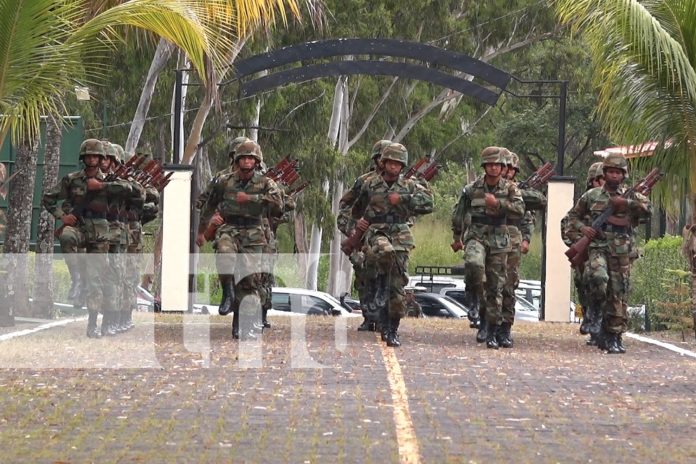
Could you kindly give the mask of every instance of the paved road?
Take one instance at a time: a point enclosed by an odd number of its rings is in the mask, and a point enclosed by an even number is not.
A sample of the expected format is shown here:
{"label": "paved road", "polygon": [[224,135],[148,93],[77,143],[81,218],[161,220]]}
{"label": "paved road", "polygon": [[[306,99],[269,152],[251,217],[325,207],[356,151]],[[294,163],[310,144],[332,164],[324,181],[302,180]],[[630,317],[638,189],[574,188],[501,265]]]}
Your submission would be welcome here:
{"label": "paved road", "polygon": [[[516,324],[515,349],[494,351],[475,343],[473,331],[464,324],[430,320],[407,320],[402,330],[403,348],[387,350],[374,334],[354,331],[360,320],[308,318],[306,328],[291,325],[289,318],[277,319],[260,346],[240,345],[230,337],[229,318],[188,317],[182,327],[176,318],[147,315],[135,330],[110,340],[89,340],[83,337],[84,321],[0,343],[0,446],[3,462],[310,462],[387,463],[406,462],[537,462],[696,462],[696,440],[692,439],[696,414],[696,360],[653,345],[627,340],[627,355],[611,356],[585,346],[575,324]],[[305,319],[293,318],[296,325]]]}

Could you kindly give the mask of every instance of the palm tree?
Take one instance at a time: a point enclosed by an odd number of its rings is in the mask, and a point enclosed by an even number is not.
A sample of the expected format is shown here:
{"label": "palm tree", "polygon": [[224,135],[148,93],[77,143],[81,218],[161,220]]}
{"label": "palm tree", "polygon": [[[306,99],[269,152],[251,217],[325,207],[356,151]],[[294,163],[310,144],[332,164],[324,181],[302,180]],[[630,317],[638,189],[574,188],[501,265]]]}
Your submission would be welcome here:
{"label": "palm tree", "polygon": [[[75,86],[86,82],[98,84],[106,74],[106,69],[92,64],[105,61],[94,59],[105,56],[120,38],[119,26],[129,26],[149,31],[171,42],[183,50],[204,83],[217,82],[217,71],[226,67],[227,59],[234,48],[234,35],[265,14],[270,7],[286,4],[283,0],[239,0],[235,1],[213,0],[202,2],[198,0],[134,0],[113,6],[92,17],[86,0],[4,0],[0,5],[0,112],[0,145],[8,134],[19,148],[17,164],[26,167],[14,182],[19,186],[10,193],[8,212],[8,232],[12,232],[13,240],[5,242],[5,253],[22,254],[27,253],[31,219],[27,212],[31,210],[40,119],[42,115],[57,117],[64,113],[63,95]],[[12,289],[13,301],[1,305],[0,323],[11,323],[12,304],[26,306],[26,283],[23,277],[11,279]],[[7,274],[22,276],[26,274],[26,266],[20,263]]]}
{"label": "palm tree", "polygon": [[[684,231],[693,237],[696,218],[696,0],[557,0],[556,6],[560,21],[570,25],[573,31],[582,33],[592,59],[594,80],[599,92],[598,113],[607,126],[612,137],[619,143],[634,144],[646,141],[659,141],[658,148],[654,156],[639,161],[646,167],[659,167],[668,175],[653,193],[654,200],[672,212],[682,206],[682,199],[689,195],[691,207],[691,225]],[[696,319],[696,248],[687,251],[692,275],[692,303]]]}

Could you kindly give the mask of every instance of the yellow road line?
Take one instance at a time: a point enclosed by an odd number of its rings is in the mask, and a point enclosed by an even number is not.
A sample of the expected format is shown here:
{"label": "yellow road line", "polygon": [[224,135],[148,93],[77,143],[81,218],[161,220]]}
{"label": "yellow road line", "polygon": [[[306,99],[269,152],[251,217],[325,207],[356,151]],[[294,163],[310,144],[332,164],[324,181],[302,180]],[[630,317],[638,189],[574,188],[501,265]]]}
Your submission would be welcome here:
{"label": "yellow road line", "polygon": [[397,439],[400,462],[406,464],[420,464],[421,460],[418,441],[415,432],[409,408],[407,391],[398,360],[394,352],[394,348],[387,347],[380,339],[379,342],[387,373],[393,404],[393,413],[396,430]]}

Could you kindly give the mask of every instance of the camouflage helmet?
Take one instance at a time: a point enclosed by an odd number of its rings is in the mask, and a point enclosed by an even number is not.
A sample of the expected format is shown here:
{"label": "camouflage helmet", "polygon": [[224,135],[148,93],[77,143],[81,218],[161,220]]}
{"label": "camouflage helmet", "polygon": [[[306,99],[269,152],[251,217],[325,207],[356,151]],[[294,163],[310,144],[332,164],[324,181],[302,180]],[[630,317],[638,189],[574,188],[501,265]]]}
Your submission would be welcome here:
{"label": "camouflage helmet", "polygon": [[587,184],[589,185],[598,177],[603,175],[603,161],[599,161],[592,164],[588,170]]}
{"label": "camouflage helmet", "polygon": [[81,144],[79,152],[79,158],[81,159],[87,155],[98,155],[104,158],[106,155],[103,143],[97,139],[89,138],[91,139],[85,139]]}
{"label": "camouflage helmet", "polygon": [[519,157],[516,153],[512,152],[511,151],[507,162],[509,169],[510,167],[518,171],[519,171]]}
{"label": "camouflage helmet", "polygon": [[237,145],[234,152],[234,157],[233,161],[236,163],[241,157],[246,156],[251,156],[255,158],[258,163],[262,163],[263,159],[260,147],[257,143],[250,139],[247,140]]}
{"label": "camouflage helmet", "polygon": [[117,159],[122,162],[126,160],[125,152],[122,146],[118,144],[112,144],[116,149],[118,153],[118,155]]}
{"label": "camouflage helmet", "polygon": [[399,162],[405,167],[408,163],[408,154],[407,150],[405,146],[399,143],[391,143],[382,149],[381,154],[381,161],[391,160]]}
{"label": "camouflage helmet", "polygon": [[481,153],[481,166],[483,167],[487,164],[497,164],[506,165],[506,158],[509,154],[509,152],[506,148],[494,146],[484,148]]}
{"label": "camouflage helmet", "polygon": [[104,147],[105,155],[108,157],[112,158],[113,160],[121,162],[122,161],[120,157],[117,149],[115,145],[109,142],[110,141],[103,140],[102,143]]}
{"label": "camouflage helmet", "polygon": [[382,150],[386,147],[392,143],[390,140],[383,139],[378,141],[373,145],[371,152],[371,157],[373,160],[382,154]]}
{"label": "camouflage helmet", "polygon": [[615,168],[620,169],[624,172],[624,176],[628,176],[628,164],[626,158],[622,154],[618,153],[612,153],[607,155],[602,164],[602,172],[609,168]]}
{"label": "camouflage helmet", "polygon": [[241,144],[250,140],[252,140],[244,136],[239,136],[241,137],[237,137],[230,141],[227,152],[229,157],[234,157],[237,147]]}

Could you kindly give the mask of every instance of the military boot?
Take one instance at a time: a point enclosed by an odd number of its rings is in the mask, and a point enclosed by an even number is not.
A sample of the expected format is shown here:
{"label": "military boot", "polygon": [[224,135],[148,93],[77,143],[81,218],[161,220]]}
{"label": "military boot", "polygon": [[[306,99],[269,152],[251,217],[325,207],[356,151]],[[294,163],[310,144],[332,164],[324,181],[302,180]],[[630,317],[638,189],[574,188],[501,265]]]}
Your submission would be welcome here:
{"label": "military boot", "polygon": [[227,315],[233,312],[235,295],[234,286],[232,279],[228,279],[223,283],[222,288],[223,292],[221,304],[219,308],[219,315]]}
{"label": "military boot", "polygon": [[126,311],[120,311],[116,313],[116,318],[115,329],[117,333],[123,333],[127,331],[126,317],[127,317]]}
{"label": "military boot", "polygon": [[271,325],[267,318],[268,308],[264,308],[262,311],[262,324],[263,328],[270,329],[271,327]]}
{"label": "military boot", "polygon": [[466,300],[469,304],[467,315],[470,322],[470,328],[477,328],[480,323],[480,318],[479,309],[480,303],[478,295],[472,292],[465,296]]}
{"label": "military boot", "polygon": [[371,323],[366,316],[364,319],[362,323],[357,329],[359,331],[369,331]]}
{"label": "military boot", "polygon": [[598,343],[597,338],[598,340],[598,335],[590,334],[589,338],[586,341],[586,345],[589,346],[597,346]]}
{"label": "military boot", "polygon": [[602,321],[601,314],[598,307],[594,304],[590,304],[588,308],[589,322],[587,328],[588,333],[593,334],[599,334],[601,329]]}
{"label": "military boot", "polygon": [[486,340],[485,338],[487,348],[494,349],[499,349],[499,344],[497,338],[497,334],[500,329],[500,326],[487,323],[488,328],[486,335]]}
{"label": "military boot", "polygon": [[239,315],[238,310],[237,310],[233,312],[232,331],[232,335],[234,339],[238,339],[240,338],[239,327]]}
{"label": "military boot", "polygon": [[114,336],[118,333],[115,328],[115,322],[116,324],[115,318],[118,317],[118,313],[113,311],[105,311],[102,318],[101,330],[102,336]]}
{"label": "military boot", "polygon": [[511,336],[511,328],[512,324],[508,322],[503,322],[499,327],[496,338],[499,345],[504,348],[513,348],[513,340]]}
{"label": "military boot", "polygon": [[385,309],[380,311],[380,324],[381,340],[386,342],[388,339],[389,332],[391,328],[390,325],[391,325],[390,320],[387,314]]}
{"label": "military boot", "polygon": [[86,336],[89,338],[101,338],[101,333],[97,326],[98,311],[89,311],[88,316],[88,322]]}
{"label": "military boot", "polygon": [[609,333],[606,337],[606,351],[610,354],[621,354],[622,352],[619,346],[619,334]]}
{"label": "military boot", "polygon": [[135,326],[135,325],[132,318],[133,309],[130,309],[126,311],[126,322],[127,330],[132,330]]}
{"label": "military boot", "polygon": [[624,345],[623,346],[622,335],[620,332],[618,335],[617,333],[617,345],[620,352],[621,354],[626,353],[626,349]]}
{"label": "military boot", "polygon": [[389,330],[387,334],[386,344],[390,347],[397,347],[402,346],[398,337],[398,330],[400,322],[400,318],[396,317],[397,318],[390,318],[390,325]]}
{"label": "military boot", "polygon": [[478,332],[477,330],[476,339],[477,343],[482,343],[487,340],[488,336],[488,322],[484,319],[486,318],[480,318]]}

